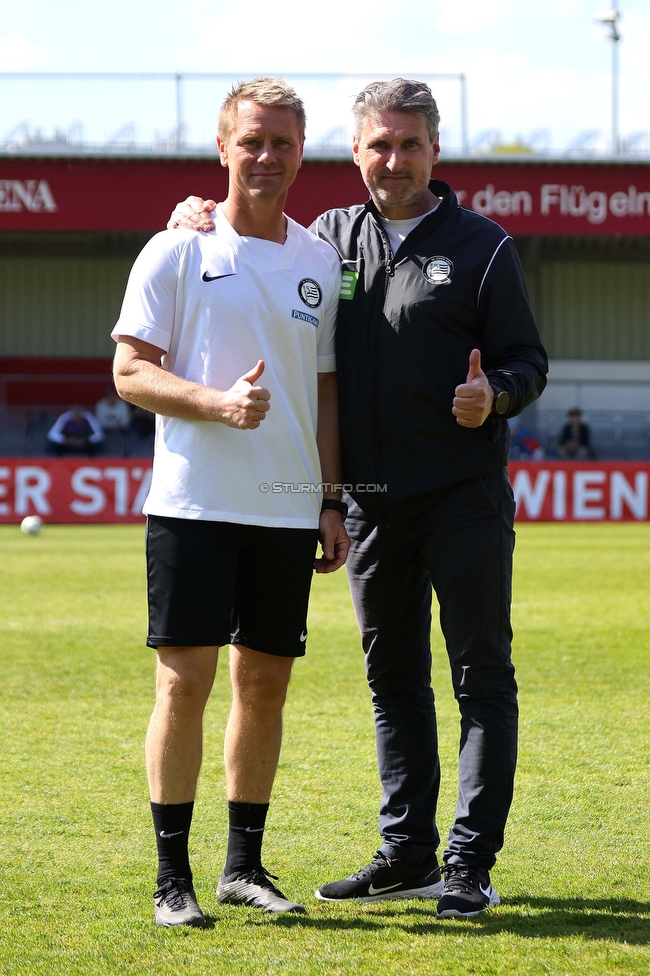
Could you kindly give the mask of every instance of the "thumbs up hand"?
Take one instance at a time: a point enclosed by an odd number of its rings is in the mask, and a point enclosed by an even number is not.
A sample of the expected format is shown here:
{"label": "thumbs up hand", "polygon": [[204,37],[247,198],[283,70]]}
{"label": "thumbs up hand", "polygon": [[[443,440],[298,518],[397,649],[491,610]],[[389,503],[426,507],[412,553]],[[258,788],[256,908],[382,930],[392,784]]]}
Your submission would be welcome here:
{"label": "thumbs up hand", "polygon": [[494,391],[481,367],[481,350],[475,349],[470,352],[468,373],[465,383],[458,385],[455,390],[452,412],[461,426],[472,428],[480,427],[491,412],[494,398]]}
{"label": "thumbs up hand", "polygon": [[254,385],[265,369],[265,363],[260,359],[255,366],[237,380],[230,389],[220,394],[219,411],[219,420],[228,426],[240,429],[257,429],[270,408],[270,393],[265,387]]}

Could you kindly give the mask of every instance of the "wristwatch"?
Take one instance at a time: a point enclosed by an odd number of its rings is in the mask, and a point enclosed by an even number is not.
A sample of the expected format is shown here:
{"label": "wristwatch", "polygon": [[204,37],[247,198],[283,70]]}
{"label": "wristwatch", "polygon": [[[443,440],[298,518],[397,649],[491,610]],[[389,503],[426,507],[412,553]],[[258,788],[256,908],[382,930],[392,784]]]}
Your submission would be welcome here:
{"label": "wristwatch", "polygon": [[497,413],[500,416],[504,415],[508,410],[510,406],[510,395],[507,391],[503,390],[495,394],[492,406],[492,411]]}
{"label": "wristwatch", "polygon": [[333,499],[323,499],[321,507],[321,512],[328,510],[338,511],[344,521],[348,514],[348,506],[344,501]]}

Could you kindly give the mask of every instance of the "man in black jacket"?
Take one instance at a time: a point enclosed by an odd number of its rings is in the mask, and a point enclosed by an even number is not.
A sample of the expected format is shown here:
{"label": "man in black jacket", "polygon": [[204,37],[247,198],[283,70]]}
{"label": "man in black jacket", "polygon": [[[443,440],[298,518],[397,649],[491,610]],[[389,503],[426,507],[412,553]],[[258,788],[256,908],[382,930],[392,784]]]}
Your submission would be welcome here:
{"label": "man in black jacket", "polygon": [[[379,768],[383,791],[379,822],[383,843],[372,862],[348,878],[321,886],[315,894],[320,900],[369,902],[408,897],[439,898],[438,915],[472,917],[500,901],[488,875],[500,850],[512,796],[517,747],[517,689],[511,657],[510,619],[514,502],[507,475],[508,420],[543,392],[547,362],[529,306],[520,265],[513,242],[501,227],[460,205],[449,185],[429,178],[439,156],[437,108],[429,88],[421,83],[397,79],[370,84],[356,99],[354,157],[372,198],[364,205],[328,211],[310,229],[338,249],[344,270],[337,326],[337,354],[344,481],[352,485],[347,529],[352,541],[347,571],[363,644],[374,710]],[[440,777],[430,647],[432,589],[436,593],[461,719],[458,804],[443,859],[444,888],[435,852],[440,840],[435,818]],[[202,213],[193,225],[209,229]]]}

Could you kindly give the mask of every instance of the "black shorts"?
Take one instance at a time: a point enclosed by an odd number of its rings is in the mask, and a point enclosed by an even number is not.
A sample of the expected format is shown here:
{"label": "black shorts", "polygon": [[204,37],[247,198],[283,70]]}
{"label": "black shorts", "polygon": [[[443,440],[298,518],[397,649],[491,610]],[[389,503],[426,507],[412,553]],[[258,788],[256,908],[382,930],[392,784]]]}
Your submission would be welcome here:
{"label": "black shorts", "polygon": [[277,656],[296,657],[304,655],[307,632],[307,609],[318,536],[317,529],[278,528],[213,521],[148,516],[146,534],[149,619],[148,646],[219,646],[234,643]]}

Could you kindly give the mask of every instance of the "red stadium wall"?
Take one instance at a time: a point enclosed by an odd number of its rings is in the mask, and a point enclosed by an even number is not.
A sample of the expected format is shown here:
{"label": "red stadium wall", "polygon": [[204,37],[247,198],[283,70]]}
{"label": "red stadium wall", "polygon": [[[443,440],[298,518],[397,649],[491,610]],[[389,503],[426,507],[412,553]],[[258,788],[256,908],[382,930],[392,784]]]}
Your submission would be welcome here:
{"label": "red stadium wall", "polygon": [[0,403],[12,406],[68,406],[72,403],[93,407],[112,383],[112,359],[107,357],[17,357],[0,356]]}
{"label": "red stadium wall", "polygon": [[[28,514],[38,514],[48,523],[137,523],[142,521],[141,508],[147,493],[151,475],[151,463],[141,459],[84,459],[0,458],[0,524],[17,524]],[[509,471],[517,503],[517,521],[625,522],[649,520],[650,463],[618,462],[529,462],[510,464]]]}
{"label": "red stadium wall", "polygon": [[[0,158],[0,231],[156,231],[164,228],[173,204],[191,193],[223,199],[227,189],[227,173],[214,158],[199,160],[87,159],[38,159]],[[544,162],[448,162],[442,159],[433,174],[451,184],[463,203],[496,220],[513,235],[645,235],[650,233],[650,166],[635,164]],[[288,212],[301,223],[308,224],[323,210],[364,201],[367,197],[358,169],[352,162],[325,162],[308,160],[304,162],[288,199]]]}

